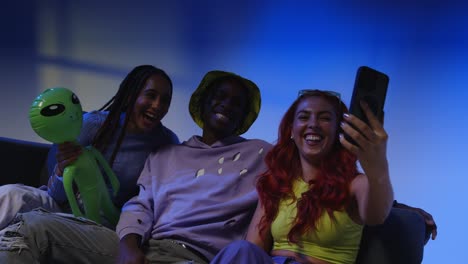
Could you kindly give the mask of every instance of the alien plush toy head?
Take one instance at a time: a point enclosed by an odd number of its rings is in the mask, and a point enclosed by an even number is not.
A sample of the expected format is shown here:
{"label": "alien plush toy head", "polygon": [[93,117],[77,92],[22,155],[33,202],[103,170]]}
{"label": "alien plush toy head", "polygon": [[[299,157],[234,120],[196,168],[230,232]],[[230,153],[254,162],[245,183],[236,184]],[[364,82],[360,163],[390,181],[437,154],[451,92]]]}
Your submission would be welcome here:
{"label": "alien plush toy head", "polygon": [[79,135],[82,125],[82,108],[79,99],[73,92],[66,88],[50,88],[41,93],[34,101],[29,112],[29,117],[30,123],[33,129],[39,136],[48,141],[54,143],[62,143],[66,141],[75,141]]}

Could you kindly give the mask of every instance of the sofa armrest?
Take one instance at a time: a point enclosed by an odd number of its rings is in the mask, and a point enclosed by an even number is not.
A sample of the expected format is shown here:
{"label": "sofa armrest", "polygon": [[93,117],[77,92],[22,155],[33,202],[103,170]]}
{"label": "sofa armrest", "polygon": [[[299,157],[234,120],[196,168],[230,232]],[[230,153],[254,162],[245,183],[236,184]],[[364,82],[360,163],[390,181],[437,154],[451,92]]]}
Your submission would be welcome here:
{"label": "sofa armrest", "polygon": [[52,144],[48,144],[12,139],[10,138],[0,137],[0,167],[2,170],[2,175],[0,178],[0,185],[15,183],[22,183],[31,186],[38,187],[46,182],[48,177],[47,169],[45,165],[46,163],[47,155]]}
{"label": "sofa armrest", "polygon": [[384,224],[376,226],[365,226],[359,252],[356,263],[363,264],[377,263],[381,264],[392,263],[421,263],[423,258],[423,252],[425,240],[426,227],[423,217],[418,213],[411,210],[396,208],[392,208],[390,214]]}

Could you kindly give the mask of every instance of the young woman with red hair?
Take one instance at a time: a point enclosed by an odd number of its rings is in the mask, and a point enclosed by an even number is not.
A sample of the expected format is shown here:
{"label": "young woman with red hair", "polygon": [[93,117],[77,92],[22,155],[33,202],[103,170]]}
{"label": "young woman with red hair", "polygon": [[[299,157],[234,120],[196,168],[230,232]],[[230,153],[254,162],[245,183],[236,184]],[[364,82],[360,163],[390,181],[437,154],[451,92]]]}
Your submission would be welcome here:
{"label": "young woman with red hair", "polygon": [[[221,252],[212,263],[228,263],[240,257],[249,263],[337,263],[354,263],[359,249],[363,225],[374,225],[383,223],[390,211],[393,201],[393,190],[390,180],[386,153],[387,133],[365,103],[360,104],[370,122],[369,126],[356,117],[351,115],[336,93],[316,90],[306,90],[299,93],[299,97],[288,109],[280,124],[278,141],[266,156],[267,171],[260,176],[257,183],[259,202],[247,234],[247,240],[236,244],[237,250],[230,250],[228,254]],[[356,146],[346,140],[342,133],[347,134],[356,142]],[[356,163],[358,159],[365,174],[359,172]]]}

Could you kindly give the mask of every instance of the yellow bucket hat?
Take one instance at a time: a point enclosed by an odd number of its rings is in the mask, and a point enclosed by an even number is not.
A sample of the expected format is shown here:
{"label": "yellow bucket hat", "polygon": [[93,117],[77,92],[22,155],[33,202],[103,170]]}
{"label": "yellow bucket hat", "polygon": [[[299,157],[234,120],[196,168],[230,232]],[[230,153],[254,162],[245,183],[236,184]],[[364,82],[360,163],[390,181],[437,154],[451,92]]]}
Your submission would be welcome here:
{"label": "yellow bucket hat", "polygon": [[250,127],[256,119],[259,113],[261,104],[261,98],[259,89],[255,83],[234,73],[215,70],[217,71],[211,71],[206,74],[201,81],[199,85],[192,95],[189,104],[189,111],[193,119],[197,125],[201,128],[203,128],[202,111],[202,106],[203,98],[207,96],[206,92],[208,87],[216,80],[220,78],[228,77],[232,77],[237,78],[241,81],[248,90],[248,108],[247,113],[241,125],[236,129],[235,134],[240,135],[246,132]]}

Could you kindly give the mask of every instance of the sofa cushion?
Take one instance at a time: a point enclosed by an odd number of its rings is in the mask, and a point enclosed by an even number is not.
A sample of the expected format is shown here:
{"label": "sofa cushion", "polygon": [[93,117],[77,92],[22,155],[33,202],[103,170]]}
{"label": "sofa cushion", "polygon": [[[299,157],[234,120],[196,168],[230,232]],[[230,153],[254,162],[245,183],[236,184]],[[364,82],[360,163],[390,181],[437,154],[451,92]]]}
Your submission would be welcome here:
{"label": "sofa cushion", "polygon": [[423,217],[419,213],[405,209],[393,208],[390,213],[384,224],[375,226],[368,226],[364,229],[360,249],[356,263],[365,264],[376,263],[383,264],[406,263],[410,264],[422,262],[425,237],[425,223]]}
{"label": "sofa cushion", "polygon": [[8,138],[0,137],[0,156],[2,160],[2,174],[0,178],[0,185],[15,183],[22,183],[26,185],[37,187],[44,183],[44,178],[47,179],[48,175],[47,169],[45,165],[47,154],[52,144],[39,143]]}

